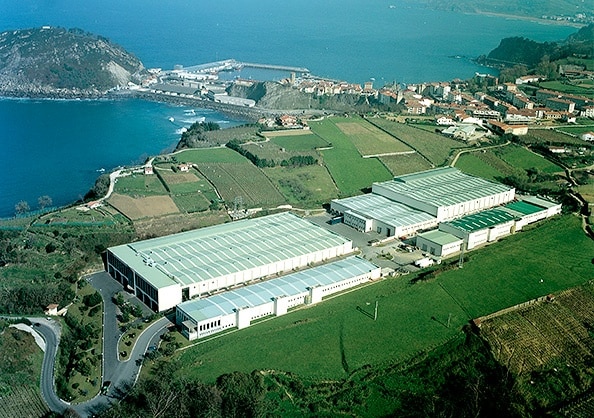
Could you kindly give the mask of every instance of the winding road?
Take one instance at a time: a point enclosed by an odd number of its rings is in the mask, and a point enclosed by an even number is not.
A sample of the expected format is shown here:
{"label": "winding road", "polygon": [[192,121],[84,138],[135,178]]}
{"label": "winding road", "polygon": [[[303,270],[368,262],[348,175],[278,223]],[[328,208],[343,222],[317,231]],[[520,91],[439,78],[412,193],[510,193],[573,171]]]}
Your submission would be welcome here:
{"label": "winding road", "polygon": [[150,345],[157,345],[160,337],[172,323],[164,317],[153,323],[140,334],[128,358],[124,361],[120,361],[118,357],[118,342],[121,335],[116,323],[116,307],[112,300],[112,296],[123,290],[121,285],[110,277],[105,271],[89,275],[86,279],[101,295],[104,302],[103,325],[103,348],[102,383],[111,382],[109,390],[104,394],[100,394],[85,403],[71,404],[59,398],[55,392],[54,377],[56,354],[60,338],[61,329],[59,323],[50,318],[28,318],[35,324],[34,330],[38,332],[45,341],[46,348],[44,354],[40,383],[41,394],[50,409],[61,414],[68,408],[75,410],[81,417],[91,416],[107,407],[113,402],[117,402],[126,391],[130,387],[136,382],[142,365],[143,356]]}

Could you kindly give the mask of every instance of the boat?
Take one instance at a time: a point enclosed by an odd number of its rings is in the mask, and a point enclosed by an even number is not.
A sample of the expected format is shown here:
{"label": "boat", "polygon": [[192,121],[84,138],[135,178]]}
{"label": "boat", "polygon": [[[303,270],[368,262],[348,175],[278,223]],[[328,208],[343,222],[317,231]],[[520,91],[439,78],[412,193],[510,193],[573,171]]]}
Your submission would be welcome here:
{"label": "boat", "polygon": [[167,119],[171,122],[174,122],[175,121],[174,117],[170,117]]}

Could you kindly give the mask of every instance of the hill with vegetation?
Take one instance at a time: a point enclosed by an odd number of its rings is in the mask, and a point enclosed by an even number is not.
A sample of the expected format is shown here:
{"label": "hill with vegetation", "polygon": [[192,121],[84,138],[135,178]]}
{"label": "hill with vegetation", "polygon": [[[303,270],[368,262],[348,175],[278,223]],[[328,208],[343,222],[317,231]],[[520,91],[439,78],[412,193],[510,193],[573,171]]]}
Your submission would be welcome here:
{"label": "hill with vegetation", "polygon": [[493,50],[485,57],[479,59],[486,64],[505,67],[506,66],[521,64],[533,68],[544,60],[553,61],[574,57],[579,58],[587,58],[591,59],[594,52],[594,24],[590,24],[569,37],[564,42],[538,42],[522,37],[511,37],[502,39],[498,47]]}
{"label": "hill with vegetation", "polygon": [[71,29],[42,27],[41,28],[7,31],[0,34],[0,95],[26,97],[93,97],[98,96],[113,88],[126,85],[131,81],[137,82],[145,75],[145,69],[140,61],[121,47],[112,43],[106,38],[88,33],[78,29]]}

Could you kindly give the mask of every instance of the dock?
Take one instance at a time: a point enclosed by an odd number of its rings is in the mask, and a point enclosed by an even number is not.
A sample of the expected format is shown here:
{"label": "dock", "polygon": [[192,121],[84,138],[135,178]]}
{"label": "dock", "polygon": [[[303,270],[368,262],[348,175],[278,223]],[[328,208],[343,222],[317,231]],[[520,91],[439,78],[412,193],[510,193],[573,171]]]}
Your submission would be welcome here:
{"label": "dock", "polygon": [[232,59],[229,59],[187,67],[183,69],[188,72],[204,73],[213,72],[238,70],[245,67],[283,71],[306,74],[310,73],[309,69],[302,67],[268,64],[242,62]]}

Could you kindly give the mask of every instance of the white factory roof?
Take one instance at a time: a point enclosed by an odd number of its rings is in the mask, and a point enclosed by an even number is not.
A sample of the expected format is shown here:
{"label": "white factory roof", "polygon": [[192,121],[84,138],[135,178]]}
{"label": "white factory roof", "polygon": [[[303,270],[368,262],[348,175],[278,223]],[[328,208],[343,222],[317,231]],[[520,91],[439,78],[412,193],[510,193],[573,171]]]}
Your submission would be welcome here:
{"label": "white factory roof", "polygon": [[230,314],[241,308],[258,306],[272,301],[275,297],[284,296],[295,296],[307,292],[309,288],[316,286],[325,286],[367,273],[379,268],[373,264],[359,257],[351,257],[295,273],[281,277],[229,291],[206,298],[192,300],[181,303],[177,307],[194,320],[198,322],[207,319]]}
{"label": "white factory roof", "polygon": [[510,187],[481,178],[466,174],[455,168],[439,168],[397,177],[393,180],[374,184],[382,187],[394,193],[403,194],[418,201],[427,203],[436,207],[453,205],[458,204],[511,190]]}
{"label": "white factory roof", "polygon": [[110,251],[155,287],[160,288],[179,283],[182,287],[207,280],[284,260],[343,245],[350,241],[293,214],[286,212],[264,217],[233,222],[110,248]]}
{"label": "white factory roof", "polygon": [[435,217],[425,212],[420,211],[400,203],[395,202],[380,195],[373,194],[368,194],[341,199],[334,200],[334,202],[341,204],[349,210],[370,219],[374,219],[395,227],[401,227],[408,226],[435,220]]}

